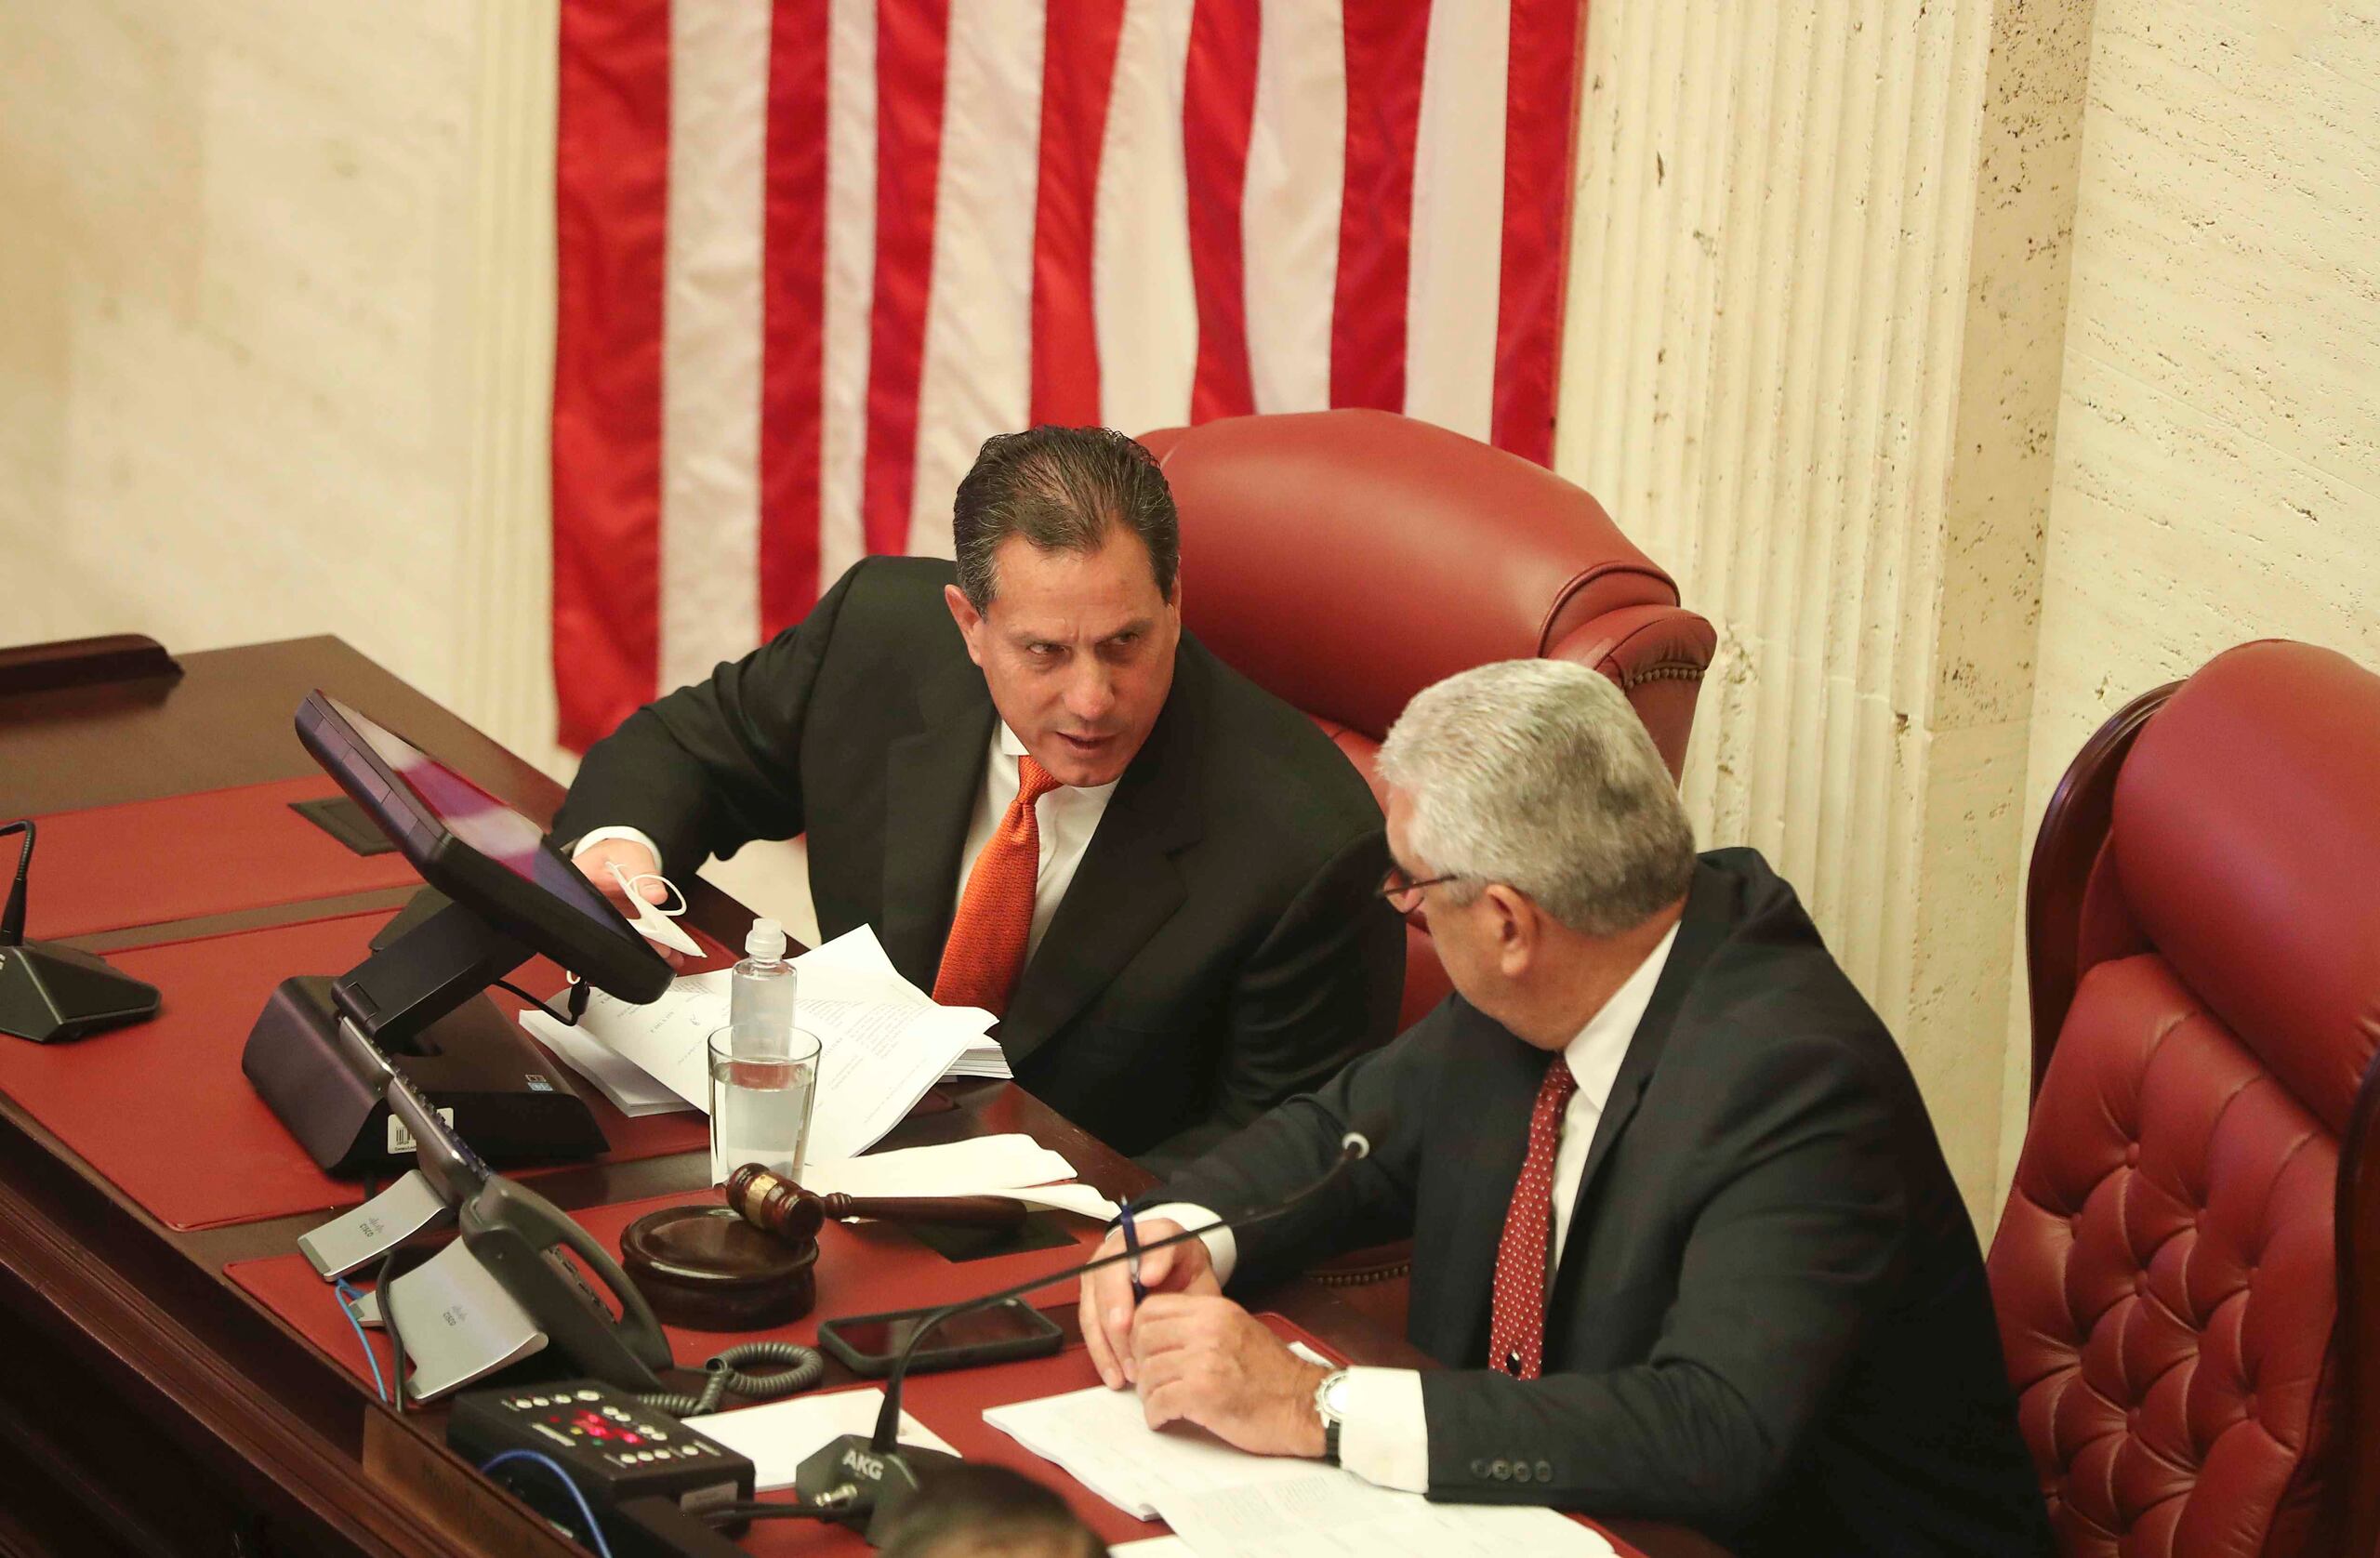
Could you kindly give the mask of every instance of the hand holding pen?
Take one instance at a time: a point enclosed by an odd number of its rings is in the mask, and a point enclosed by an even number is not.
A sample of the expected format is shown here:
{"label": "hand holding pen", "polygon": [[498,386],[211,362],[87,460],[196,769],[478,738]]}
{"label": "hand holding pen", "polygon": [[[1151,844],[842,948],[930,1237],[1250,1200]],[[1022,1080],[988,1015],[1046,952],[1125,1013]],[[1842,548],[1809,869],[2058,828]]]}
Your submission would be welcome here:
{"label": "hand holding pen", "polygon": [[[1147,1249],[1141,1259],[1091,1274],[1082,1280],[1078,1312],[1086,1346],[1104,1383],[1119,1389],[1133,1380],[1132,1323],[1139,1305],[1151,1296],[1163,1293],[1220,1293],[1221,1287],[1212,1272],[1204,1242],[1194,1238],[1167,1248]],[[1182,1224],[1170,1218],[1132,1217],[1128,1210],[1100,1247],[1099,1255],[1138,1250],[1182,1231]]]}

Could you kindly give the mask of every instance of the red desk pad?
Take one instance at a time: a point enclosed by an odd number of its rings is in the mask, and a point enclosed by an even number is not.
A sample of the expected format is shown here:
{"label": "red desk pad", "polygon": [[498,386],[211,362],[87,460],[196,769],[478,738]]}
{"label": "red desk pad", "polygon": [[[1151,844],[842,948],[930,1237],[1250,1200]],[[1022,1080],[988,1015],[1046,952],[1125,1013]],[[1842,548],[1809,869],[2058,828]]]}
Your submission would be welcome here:
{"label": "red desk pad", "polygon": [[[114,966],[160,988],[161,1013],[150,1022],[68,1044],[40,1045],[0,1040],[0,1088],[151,1214],[177,1230],[211,1227],[355,1204],[364,1187],[323,1173],[260,1100],[239,1067],[249,1028],[273,986],[284,976],[341,973],[367,957],[369,938],[393,916],[374,912],[111,954]],[[694,1112],[626,1118],[590,1085],[578,1084],[611,1147],[604,1161],[633,1161],[707,1146],[707,1121]],[[516,982],[543,996],[562,986],[560,972],[540,958],[524,967]]]}
{"label": "red desk pad", "polygon": [[327,774],[41,816],[28,902],[28,935],[54,939],[402,886],[419,880],[400,852],[360,857],[290,806],[290,802],[336,797],[341,793]]}

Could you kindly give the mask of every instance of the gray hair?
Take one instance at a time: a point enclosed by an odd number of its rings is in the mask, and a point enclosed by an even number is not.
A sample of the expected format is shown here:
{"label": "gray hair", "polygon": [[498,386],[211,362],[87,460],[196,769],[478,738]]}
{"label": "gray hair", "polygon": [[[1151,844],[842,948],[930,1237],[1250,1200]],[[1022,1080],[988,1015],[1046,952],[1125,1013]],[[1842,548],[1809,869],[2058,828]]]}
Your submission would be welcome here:
{"label": "gray hair", "polygon": [[1179,560],[1179,520],[1167,480],[1154,456],[1134,440],[1112,429],[1044,426],[987,438],[955,496],[953,531],[958,586],[977,612],[987,610],[996,594],[995,551],[1010,535],[1020,535],[1039,551],[1097,553],[1116,528],[1137,535],[1147,549],[1158,594],[1169,601],[1173,596]]}
{"label": "gray hair", "polygon": [[1380,774],[1411,803],[1410,844],[1434,871],[1461,878],[1448,890],[1472,893],[1495,881],[1523,892],[1561,923],[1585,935],[1606,936],[1629,930],[1686,892],[1697,863],[1692,831],[1671,776],[1639,719],[1612,682],[1591,667],[1559,660],[1527,659],[1487,665],[1446,679],[1415,695],[1388,733],[1376,759]]}

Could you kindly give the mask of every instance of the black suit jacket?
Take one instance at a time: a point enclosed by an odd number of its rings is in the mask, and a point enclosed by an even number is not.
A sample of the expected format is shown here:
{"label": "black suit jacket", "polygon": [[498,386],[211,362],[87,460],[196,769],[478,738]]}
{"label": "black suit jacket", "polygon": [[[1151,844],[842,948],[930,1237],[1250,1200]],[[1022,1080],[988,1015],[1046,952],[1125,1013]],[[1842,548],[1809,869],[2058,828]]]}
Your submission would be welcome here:
{"label": "black suit jacket", "polygon": [[1422,1375],[1433,1499],[1537,1504],[1690,1522],[1743,1554],[2035,1554],[2048,1551],[2045,1512],[2017,1429],[1977,1239],[1901,1053],[1824,947],[1792,891],[1751,850],[1704,856],[1669,958],[1597,1127],[1548,1303],[1544,1378],[1521,1382],[1485,1368],[1494,1263],[1546,1057],[1459,998],[1178,1174],[1163,1195],[1231,1213],[1281,1197],[1328,1167],[1350,1126],[1369,1133],[1375,1151],[1328,1193],[1293,1213],[1241,1231],[1235,1288],[1295,1272],[1327,1250],[1414,1235],[1409,1337],[1448,1368]]}
{"label": "black suit jacket", "polygon": [[[1167,705],[1123,776],[997,1031],[1019,1082],[1119,1151],[1187,1156],[1296,1091],[1321,1084],[1350,1056],[1393,1032],[1402,980],[1403,927],[1371,894],[1387,865],[1379,808],[1358,772],[1305,718],[1225,667],[1184,633]],[[667,872],[684,875],[753,839],[808,834],[811,883],[821,929],[828,937],[871,923],[897,968],[922,989],[934,984],[997,712],[941,595],[955,571],[944,561],[886,558],[855,565],[800,623],[741,660],[640,710],[589,752],[554,824],[558,838],[606,825],[635,825],[659,844]]]}

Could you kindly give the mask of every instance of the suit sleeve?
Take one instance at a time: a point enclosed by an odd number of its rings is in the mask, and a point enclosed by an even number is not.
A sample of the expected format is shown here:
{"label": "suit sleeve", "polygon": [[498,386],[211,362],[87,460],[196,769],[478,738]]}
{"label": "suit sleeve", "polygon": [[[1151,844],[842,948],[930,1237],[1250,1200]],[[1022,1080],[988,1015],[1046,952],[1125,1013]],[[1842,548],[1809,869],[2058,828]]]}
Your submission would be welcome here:
{"label": "suit sleeve", "polygon": [[[1619,1370],[1520,1381],[1484,1368],[1425,1375],[1431,1498],[1444,1500],[1544,1504],[1673,1519],[1721,1529],[1753,1517],[1796,1463],[1864,1332],[1877,1316],[1897,1275],[1906,1216],[1890,1094],[1861,1064],[1832,1044],[1790,1042],[1766,1046],[1765,1063],[1747,1069],[1698,1155],[1718,1154],[1691,1170],[1721,1187],[1703,1207],[1686,1243],[1674,1301],[1647,1361]],[[1531,1481],[1494,1476],[1498,1464],[1529,1466]]]}
{"label": "suit sleeve", "polygon": [[806,618],[738,661],[722,663],[707,680],[688,685],[640,709],[589,749],[552,825],[555,838],[568,840],[598,826],[633,826],[658,844],[665,873],[689,877],[714,856],[726,857],[754,838],[790,838],[806,825],[798,763],[812,696],[841,609],[865,563],[847,572]]}
{"label": "suit sleeve", "polygon": [[1425,1022],[1385,1046],[1359,1056],[1316,1091],[1292,1098],[1183,1169],[1151,1199],[1192,1202],[1229,1218],[1284,1199],[1322,1178],[1341,1157],[1342,1138],[1351,1129],[1366,1135],[1371,1150],[1320,1195],[1287,1212],[1236,1231],[1233,1289],[1261,1288],[1336,1252],[1385,1242],[1410,1234],[1426,1112],[1418,1101],[1427,1098],[1442,1048],[1435,1023]]}
{"label": "suit sleeve", "polygon": [[1319,1088],[1351,1060],[1393,1030],[1402,993],[1405,947],[1403,922],[1374,894],[1388,862],[1383,837],[1375,827],[1351,838],[1310,878],[1238,973],[1230,995],[1227,1044],[1213,1102],[1207,1117],[1144,1155],[1160,1171],[1206,1151],[1289,1096]]}

